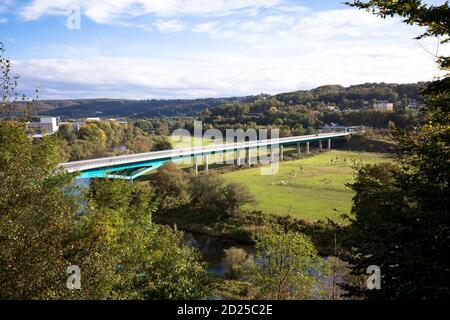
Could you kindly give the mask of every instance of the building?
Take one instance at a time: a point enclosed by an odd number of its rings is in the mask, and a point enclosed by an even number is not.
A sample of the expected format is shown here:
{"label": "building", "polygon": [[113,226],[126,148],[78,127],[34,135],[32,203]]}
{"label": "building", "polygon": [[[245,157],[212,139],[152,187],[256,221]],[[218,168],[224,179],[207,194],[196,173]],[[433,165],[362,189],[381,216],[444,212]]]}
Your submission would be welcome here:
{"label": "building", "polygon": [[28,124],[28,128],[34,130],[36,134],[40,135],[53,134],[58,131],[60,123],[60,118],[58,117],[40,117],[38,122],[29,122]]}
{"label": "building", "polygon": [[378,101],[374,103],[373,108],[374,110],[381,111],[389,112],[394,110],[394,104],[387,101]]}
{"label": "building", "polygon": [[91,122],[90,121],[94,122],[97,121],[97,122],[102,120],[98,117],[88,117],[84,120],[87,122]]}
{"label": "building", "polygon": [[406,109],[421,109],[425,108],[425,105],[423,103],[419,102],[418,101],[414,99],[410,99],[407,104]]}

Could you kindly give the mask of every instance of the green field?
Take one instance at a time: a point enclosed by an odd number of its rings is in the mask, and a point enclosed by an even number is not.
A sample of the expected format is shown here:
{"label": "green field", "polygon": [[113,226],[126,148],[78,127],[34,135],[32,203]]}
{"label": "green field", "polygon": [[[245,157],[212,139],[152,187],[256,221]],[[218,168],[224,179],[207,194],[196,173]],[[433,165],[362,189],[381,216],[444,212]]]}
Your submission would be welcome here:
{"label": "green field", "polygon": [[207,139],[189,136],[190,137],[182,136],[168,136],[170,142],[171,142],[174,149],[187,148],[203,146],[206,146],[213,143],[214,141]]}
{"label": "green field", "polygon": [[261,175],[261,168],[257,168],[235,171],[223,175],[229,181],[235,181],[247,186],[258,202],[250,208],[278,215],[288,215],[310,221],[328,218],[339,221],[339,213],[350,213],[353,192],[344,184],[351,181],[354,171],[352,167],[353,163],[376,163],[389,161],[389,157],[385,154],[352,152],[332,150],[302,159],[282,162],[277,174],[270,176]]}

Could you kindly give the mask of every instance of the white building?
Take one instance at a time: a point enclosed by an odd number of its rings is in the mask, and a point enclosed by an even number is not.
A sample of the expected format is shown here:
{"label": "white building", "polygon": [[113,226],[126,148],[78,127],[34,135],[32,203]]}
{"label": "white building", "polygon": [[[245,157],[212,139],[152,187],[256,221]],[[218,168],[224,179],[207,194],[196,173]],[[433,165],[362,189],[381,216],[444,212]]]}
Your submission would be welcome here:
{"label": "white building", "polygon": [[53,134],[58,131],[60,121],[60,117],[41,117],[38,122],[32,122],[28,123],[28,128],[33,129],[39,134],[43,135],[48,134]]}
{"label": "white building", "polygon": [[394,109],[394,104],[386,101],[378,101],[374,103],[373,108],[374,110],[383,111],[393,111]]}

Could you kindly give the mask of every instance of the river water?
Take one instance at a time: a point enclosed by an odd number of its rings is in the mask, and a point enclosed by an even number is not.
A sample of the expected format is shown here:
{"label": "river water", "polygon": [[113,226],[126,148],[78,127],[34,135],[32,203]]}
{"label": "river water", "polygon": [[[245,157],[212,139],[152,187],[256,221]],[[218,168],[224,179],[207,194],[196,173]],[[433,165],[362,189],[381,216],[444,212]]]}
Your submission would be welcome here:
{"label": "river water", "polygon": [[224,260],[225,256],[225,250],[234,247],[243,249],[250,255],[254,255],[254,248],[252,245],[230,240],[193,233],[186,232],[184,235],[184,243],[197,249],[200,251],[204,260],[208,265],[208,271],[215,274],[220,277],[224,276],[225,268]]}

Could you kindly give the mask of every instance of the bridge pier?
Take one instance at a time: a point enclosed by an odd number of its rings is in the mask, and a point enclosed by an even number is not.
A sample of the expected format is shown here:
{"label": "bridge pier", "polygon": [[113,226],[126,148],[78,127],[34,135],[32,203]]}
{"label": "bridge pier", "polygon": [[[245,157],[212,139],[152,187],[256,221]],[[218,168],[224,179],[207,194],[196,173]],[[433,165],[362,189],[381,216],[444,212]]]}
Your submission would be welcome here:
{"label": "bridge pier", "polygon": [[300,155],[301,155],[301,145],[298,141],[297,146],[297,154]]}
{"label": "bridge pier", "polygon": [[247,165],[250,166],[251,166],[251,155],[250,148],[247,148],[246,151],[246,155]]}
{"label": "bridge pier", "polygon": [[306,154],[308,154],[309,156],[310,152],[310,145],[308,140],[306,143]]}
{"label": "bridge pier", "polygon": [[236,151],[236,164],[238,167],[241,166],[241,151],[242,150],[238,149]]}
{"label": "bridge pier", "polygon": [[194,156],[194,166],[196,175],[198,175],[198,157],[196,156]]}
{"label": "bridge pier", "polygon": [[205,156],[204,154],[204,158],[205,170],[207,172],[209,172],[209,156],[207,153]]}
{"label": "bridge pier", "polygon": [[280,161],[283,161],[284,158],[283,154],[284,150],[284,146],[282,145],[280,145]]}
{"label": "bridge pier", "polygon": [[328,148],[330,151],[331,147],[331,139],[328,139]]}
{"label": "bridge pier", "polygon": [[322,151],[322,140],[319,140],[319,150]]}

